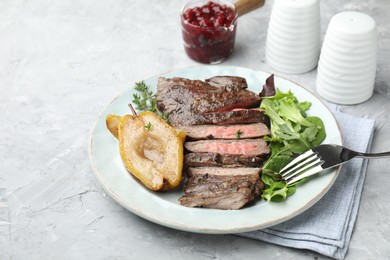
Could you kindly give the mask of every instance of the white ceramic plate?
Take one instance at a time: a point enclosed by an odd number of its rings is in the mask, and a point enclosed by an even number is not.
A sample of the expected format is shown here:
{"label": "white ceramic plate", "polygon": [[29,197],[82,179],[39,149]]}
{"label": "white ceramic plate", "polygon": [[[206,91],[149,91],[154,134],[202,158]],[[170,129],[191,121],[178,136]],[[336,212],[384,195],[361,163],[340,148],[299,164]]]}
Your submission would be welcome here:
{"label": "white ceramic plate", "polygon": [[[318,176],[303,185],[298,186],[296,193],[285,201],[280,203],[267,202],[260,200],[248,207],[238,210],[222,210],[198,208],[188,208],[180,205],[177,199],[183,195],[181,190],[164,193],[160,193],[149,191],[127,172],[121,160],[117,141],[106,128],[105,119],[108,114],[115,114],[122,115],[130,113],[127,105],[132,99],[133,89],[129,89],[110,103],[101,114],[91,132],[90,141],[90,161],[97,178],[108,194],[124,207],[135,214],[141,217],[162,225],[180,230],[203,233],[213,233],[217,234],[245,232],[265,228],[285,221],[301,213],[317,202],[328,190],[334,182],[339,172],[339,169]],[[259,93],[269,73],[238,67],[207,66],[184,69],[153,77],[144,81],[155,90],[158,77],[183,77],[191,79],[204,79],[218,75],[234,75],[246,78],[250,89]],[[326,128],[327,136],[324,143],[342,144],[341,136],[337,122],[331,113],[321,101],[305,89],[290,81],[279,77],[275,77],[275,86],[283,91],[291,90],[300,101],[309,101],[313,104],[308,114],[319,116],[324,122]]]}

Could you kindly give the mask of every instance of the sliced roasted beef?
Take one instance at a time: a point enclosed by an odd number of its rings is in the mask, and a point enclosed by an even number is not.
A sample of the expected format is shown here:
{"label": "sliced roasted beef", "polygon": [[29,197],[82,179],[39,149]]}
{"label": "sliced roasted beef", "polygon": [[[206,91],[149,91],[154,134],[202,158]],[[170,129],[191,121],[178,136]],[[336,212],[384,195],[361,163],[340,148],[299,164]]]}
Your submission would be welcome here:
{"label": "sliced roasted beef", "polygon": [[158,109],[168,114],[170,124],[179,129],[187,132],[187,141],[184,145],[186,150],[184,161],[188,179],[184,191],[184,196],[179,199],[181,204],[188,207],[204,207],[220,209],[239,209],[259,196],[264,186],[260,178],[261,167],[271,151],[262,137],[269,134],[269,130],[265,124],[269,125],[268,118],[259,109],[261,97],[275,95],[274,80],[272,76],[267,80],[260,95],[248,90],[246,80],[240,77],[224,76],[215,76],[204,81],[179,78],[159,78],[157,86],[157,103]]}
{"label": "sliced roasted beef", "polygon": [[223,176],[227,176],[230,178],[238,176],[254,176],[257,178],[261,170],[260,168],[248,168],[244,167],[240,168],[227,168],[227,169],[219,167],[191,167],[187,170],[187,174],[190,178],[191,177],[202,175],[211,175],[216,176],[214,175]]}
{"label": "sliced roasted beef", "polygon": [[247,90],[247,84],[245,79],[239,77],[221,76],[208,79],[206,81],[183,79],[185,78],[166,78],[160,77],[157,86],[157,105],[160,110],[168,114],[171,124],[178,125],[206,124],[208,119],[210,120],[216,116],[215,113],[224,112],[238,108],[243,109],[259,107],[260,99],[259,95],[251,91]]}
{"label": "sliced roasted beef", "polygon": [[237,210],[245,206],[248,202],[253,200],[253,196],[251,190],[252,189],[248,187],[238,188],[237,192],[231,193],[233,192],[223,192],[223,191],[211,196],[193,195],[185,195],[179,199],[180,204],[187,207],[200,207],[217,209],[230,210]]}
{"label": "sliced roasted beef", "polygon": [[205,80],[208,84],[212,86],[217,87],[225,88],[230,90],[234,88],[245,89],[247,88],[247,83],[245,78],[234,76],[216,76]]}
{"label": "sliced roasted beef", "polygon": [[269,129],[265,124],[261,123],[257,123],[253,124],[246,124],[224,125],[205,125],[185,126],[181,126],[177,128],[184,131],[185,131],[188,139],[190,140],[213,139],[235,139],[238,137],[243,139],[250,138],[257,138],[262,137],[269,134]]}
{"label": "sliced roasted beef", "polygon": [[224,191],[235,191],[238,185],[243,184],[243,182],[246,186],[248,182],[251,185],[255,184],[254,189],[256,194],[258,188],[261,188],[262,184],[259,177],[260,168],[230,168],[208,167],[190,167],[187,171],[189,178],[186,187],[184,191],[186,195],[212,195],[221,190]]}
{"label": "sliced roasted beef", "polygon": [[267,117],[257,108],[255,109],[235,109],[231,111],[221,112],[216,112],[206,113],[199,115],[194,115],[190,118],[186,118],[181,115],[177,114],[171,114],[169,117],[170,124],[174,126],[179,127],[183,125],[197,125],[212,124],[221,125],[238,124],[263,123],[267,122]]}
{"label": "sliced roasted beef", "polygon": [[264,155],[270,153],[270,150],[266,142],[262,139],[250,139],[226,140],[214,139],[212,140],[205,140],[186,142],[183,146],[190,152],[196,152],[194,153],[206,152],[235,155],[258,156]]}
{"label": "sliced roasted beef", "polygon": [[203,166],[220,167],[261,167],[263,164],[266,157],[260,156],[235,155],[223,154],[206,152],[204,153],[189,153],[185,155],[184,159],[184,163],[185,167],[199,167]]}
{"label": "sliced roasted beef", "polygon": [[181,204],[188,207],[202,207],[222,209],[240,209],[249,202],[253,200],[259,195],[264,186],[259,176],[260,168],[230,168],[208,167],[198,167],[196,168],[190,168],[187,170],[189,178],[185,190],[184,189],[185,195],[179,199]]}

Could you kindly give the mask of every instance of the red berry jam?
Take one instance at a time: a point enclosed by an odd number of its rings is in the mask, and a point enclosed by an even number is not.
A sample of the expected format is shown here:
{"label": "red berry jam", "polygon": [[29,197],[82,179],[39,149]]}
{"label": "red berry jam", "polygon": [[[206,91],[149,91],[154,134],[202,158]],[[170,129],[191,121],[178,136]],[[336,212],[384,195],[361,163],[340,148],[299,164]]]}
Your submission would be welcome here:
{"label": "red berry jam", "polygon": [[237,15],[234,9],[234,6],[228,2],[218,1],[206,1],[198,0],[191,2],[185,6],[181,17],[182,29],[185,50],[188,56],[194,60],[203,63],[207,63],[214,64],[222,62],[225,59],[232,53],[234,46],[236,30]]}

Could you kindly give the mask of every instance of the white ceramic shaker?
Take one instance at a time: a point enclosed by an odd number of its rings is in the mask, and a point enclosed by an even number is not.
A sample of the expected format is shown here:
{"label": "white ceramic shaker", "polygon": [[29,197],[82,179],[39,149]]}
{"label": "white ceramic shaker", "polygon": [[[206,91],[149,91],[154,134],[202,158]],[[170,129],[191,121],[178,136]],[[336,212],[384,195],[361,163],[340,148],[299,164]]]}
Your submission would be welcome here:
{"label": "white ceramic shaker", "polygon": [[377,38],[376,27],[374,19],[367,15],[359,12],[349,11],[337,14],[332,17],[327,29],[319,60],[316,87],[318,94],[327,100],[335,103],[348,105],[360,103],[365,101],[371,97],[373,93],[376,73],[377,47]]}
{"label": "white ceramic shaker", "polygon": [[319,0],[275,0],[272,10],[267,34],[266,49],[266,59],[268,64],[277,71],[289,74],[297,74],[304,73],[313,69],[317,66],[321,46],[320,23],[320,9]]}

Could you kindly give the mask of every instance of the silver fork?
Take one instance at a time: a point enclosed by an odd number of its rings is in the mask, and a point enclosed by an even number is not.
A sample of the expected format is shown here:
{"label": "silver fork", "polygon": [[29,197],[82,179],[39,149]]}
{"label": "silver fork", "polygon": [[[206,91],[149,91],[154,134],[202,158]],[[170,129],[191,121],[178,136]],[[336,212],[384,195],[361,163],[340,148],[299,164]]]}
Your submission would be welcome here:
{"label": "silver fork", "polygon": [[374,153],[364,153],[358,152],[351,150],[339,145],[329,144],[324,144],[313,148],[299,156],[294,159],[280,171],[283,180],[285,180],[288,184],[292,184],[306,177],[311,176],[327,169],[341,165],[355,157],[366,158],[381,158],[390,157],[390,152]]}

